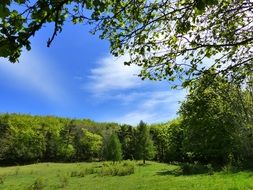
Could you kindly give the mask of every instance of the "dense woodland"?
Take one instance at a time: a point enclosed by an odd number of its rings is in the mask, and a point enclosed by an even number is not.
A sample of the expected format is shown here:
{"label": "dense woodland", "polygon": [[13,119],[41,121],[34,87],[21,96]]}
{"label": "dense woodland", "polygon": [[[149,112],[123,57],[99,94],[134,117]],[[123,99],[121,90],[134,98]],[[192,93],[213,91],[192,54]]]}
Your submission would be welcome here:
{"label": "dense woodland", "polygon": [[232,83],[221,77],[211,78],[211,75],[203,75],[200,79],[195,81],[185,101],[181,102],[181,106],[177,118],[166,123],[147,125],[141,121],[137,127],[114,123],[99,123],[86,119],[71,119],[52,116],[36,116],[17,114],[10,114],[6,113],[0,115],[0,164],[17,164],[48,161],[59,162],[96,161],[107,160],[118,161],[122,159],[139,160],[154,160],[162,162],[193,163],[208,164],[219,167],[229,165],[240,167],[251,167],[253,156],[253,96],[252,77],[248,78],[243,85],[239,86]]}

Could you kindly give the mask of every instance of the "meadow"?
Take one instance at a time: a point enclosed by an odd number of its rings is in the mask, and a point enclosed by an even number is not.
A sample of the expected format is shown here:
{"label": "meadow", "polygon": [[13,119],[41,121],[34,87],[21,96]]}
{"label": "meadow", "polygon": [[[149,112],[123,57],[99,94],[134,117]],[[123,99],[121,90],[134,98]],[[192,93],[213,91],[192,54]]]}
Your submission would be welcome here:
{"label": "meadow", "polygon": [[[183,175],[179,166],[153,162],[149,162],[143,166],[140,162],[130,161],[114,164],[107,162],[79,163],[41,163],[22,166],[0,167],[0,190],[24,190],[41,189],[50,190],[55,189],[78,190],[153,190],[236,190],[253,190],[253,172],[249,171],[231,172],[225,170],[218,172],[210,172],[201,174],[187,175]],[[117,167],[117,173],[112,173],[110,167],[113,168]],[[126,166],[126,173],[119,172]]]}

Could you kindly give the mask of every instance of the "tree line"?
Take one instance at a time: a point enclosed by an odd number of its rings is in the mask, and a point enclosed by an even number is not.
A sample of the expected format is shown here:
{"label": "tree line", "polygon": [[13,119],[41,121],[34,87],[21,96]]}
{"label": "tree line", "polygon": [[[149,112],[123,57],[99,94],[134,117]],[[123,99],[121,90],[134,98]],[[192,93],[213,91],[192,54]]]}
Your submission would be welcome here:
{"label": "tree line", "polygon": [[179,111],[179,118],[176,119],[166,124],[156,125],[151,126],[151,131],[157,150],[156,159],[166,162],[180,162],[209,164],[220,167],[227,165],[244,168],[252,167],[253,151],[253,82],[252,77],[248,77],[243,86],[232,83],[222,77],[218,77],[214,78],[207,74],[202,76],[194,82],[185,101],[182,102]]}
{"label": "tree line", "polygon": [[20,164],[25,163],[50,161],[57,162],[95,161],[106,160],[118,161],[122,159],[143,159],[144,163],[147,159],[153,158],[154,153],[154,149],[147,125],[143,122],[140,122],[139,126],[136,128],[129,125],[120,125],[116,123],[99,123],[86,119],[82,120],[76,119],[61,118],[52,116],[36,116],[17,114],[0,114],[0,164]]}
{"label": "tree line", "polygon": [[166,123],[147,125],[142,120],[136,128],[127,124],[122,125],[115,123],[99,123],[86,119],[74,119],[62,118],[51,116],[37,116],[14,114],[0,114],[0,164],[10,164],[43,161],[65,162],[109,160],[118,161],[122,159],[141,160],[144,162],[151,159],[163,162],[195,163],[208,164],[221,167],[228,164],[241,167],[251,167],[253,156],[253,96],[252,77],[248,77],[244,84],[239,86],[230,82],[226,79],[222,77],[213,78],[207,74],[202,76],[194,82],[185,101],[182,102],[178,114],[178,118]]}

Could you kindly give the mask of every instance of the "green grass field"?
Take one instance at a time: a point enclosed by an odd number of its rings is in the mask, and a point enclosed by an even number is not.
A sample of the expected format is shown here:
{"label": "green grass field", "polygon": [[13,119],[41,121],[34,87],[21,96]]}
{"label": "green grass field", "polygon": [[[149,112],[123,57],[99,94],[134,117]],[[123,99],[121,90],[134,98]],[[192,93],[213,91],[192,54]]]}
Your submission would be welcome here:
{"label": "green grass field", "polygon": [[[123,176],[103,176],[93,172],[100,169],[104,163],[100,163],[77,163],[71,164],[49,163],[32,164],[32,165],[12,167],[0,167],[0,189],[6,190],[27,189],[44,189],[51,190],[55,189],[86,190],[155,190],[226,190],[236,190],[238,189],[253,190],[253,172],[244,171],[235,173],[219,172],[215,173],[212,175],[208,174],[190,175],[176,175],[174,172],[179,166],[150,162],[144,166],[139,165],[134,162],[130,163],[135,165],[135,170],[134,174]],[[73,175],[81,171],[87,171],[79,175]],[[91,170],[87,170],[88,167]]]}

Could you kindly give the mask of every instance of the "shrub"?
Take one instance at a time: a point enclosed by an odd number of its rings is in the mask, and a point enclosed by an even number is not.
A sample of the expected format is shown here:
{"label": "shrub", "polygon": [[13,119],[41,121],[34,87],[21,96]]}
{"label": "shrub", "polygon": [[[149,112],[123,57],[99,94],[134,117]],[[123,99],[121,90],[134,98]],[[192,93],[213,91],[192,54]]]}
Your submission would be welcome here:
{"label": "shrub", "polygon": [[14,172],[14,175],[18,175],[20,171],[20,169],[21,168],[17,167]]}
{"label": "shrub", "polygon": [[107,165],[103,165],[99,173],[99,175],[104,176],[124,176],[133,174],[135,170],[134,165],[129,163],[125,163],[121,164],[115,164]]}
{"label": "shrub", "polygon": [[84,172],[86,174],[92,174],[97,173],[96,169],[92,167],[87,167],[89,168],[85,168],[85,169],[81,171]]}
{"label": "shrub", "polygon": [[78,177],[79,176],[79,172],[77,171],[73,171],[70,173],[70,177]]}
{"label": "shrub", "polygon": [[68,185],[69,181],[68,177],[66,176],[60,176],[60,180],[59,178],[60,181],[59,188],[64,188]]}
{"label": "shrub", "polygon": [[197,163],[185,163],[181,165],[181,170],[184,175],[188,175],[199,174],[207,173],[211,175],[214,173],[214,170],[211,164],[204,165]]}
{"label": "shrub", "polygon": [[6,177],[5,175],[0,175],[0,184],[3,184]]}
{"label": "shrub", "polygon": [[97,173],[96,169],[91,167],[87,168],[81,169],[81,171],[73,171],[70,173],[70,177],[84,177],[86,175]]}
{"label": "shrub", "polygon": [[28,187],[28,190],[40,190],[44,189],[46,185],[45,184],[44,180],[40,178],[37,178],[34,182],[33,184]]}

